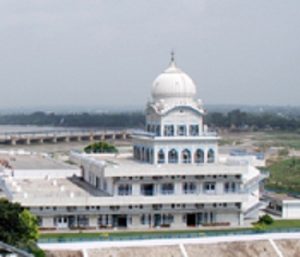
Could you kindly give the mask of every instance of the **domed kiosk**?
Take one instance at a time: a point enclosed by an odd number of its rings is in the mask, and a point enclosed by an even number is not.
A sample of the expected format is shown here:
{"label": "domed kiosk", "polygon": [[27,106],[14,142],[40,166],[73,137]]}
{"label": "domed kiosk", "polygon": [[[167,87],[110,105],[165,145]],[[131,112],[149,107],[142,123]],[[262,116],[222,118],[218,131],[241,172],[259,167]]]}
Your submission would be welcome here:
{"label": "domed kiosk", "polygon": [[133,135],[134,149],[134,158],[141,161],[154,164],[209,163],[215,163],[218,155],[217,145],[218,137],[215,133],[208,133],[203,124],[203,117],[205,113],[201,101],[196,99],[196,86],[193,80],[175,64],[174,55],[172,52],[171,61],[169,67],[156,78],[153,83],[151,92],[152,96],[152,101],[148,103],[146,111],[146,131]]}
{"label": "domed kiosk", "polygon": [[155,102],[161,99],[167,100],[171,99],[194,98],[196,95],[196,86],[193,80],[187,74],[177,67],[175,63],[174,56],[172,55],[170,66],[154,80],[152,87],[152,97]]}

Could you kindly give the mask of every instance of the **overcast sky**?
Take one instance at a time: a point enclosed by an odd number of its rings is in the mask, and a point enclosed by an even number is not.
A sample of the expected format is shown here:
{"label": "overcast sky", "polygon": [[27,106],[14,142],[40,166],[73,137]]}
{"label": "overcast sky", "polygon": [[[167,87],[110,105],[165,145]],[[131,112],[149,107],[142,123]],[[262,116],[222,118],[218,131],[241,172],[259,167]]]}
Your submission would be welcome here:
{"label": "overcast sky", "polygon": [[300,101],[300,0],[193,0],[186,1],[166,0],[129,0],[125,1],[109,0],[68,0],[0,0],[0,81],[1,95],[0,108],[47,106],[82,106],[101,105],[120,106],[143,106],[149,97],[152,82],[159,73],[166,68],[169,62],[171,49],[175,49],[177,65],[194,79],[197,85],[198,95],[206,104],[242,104],[299,105]]}

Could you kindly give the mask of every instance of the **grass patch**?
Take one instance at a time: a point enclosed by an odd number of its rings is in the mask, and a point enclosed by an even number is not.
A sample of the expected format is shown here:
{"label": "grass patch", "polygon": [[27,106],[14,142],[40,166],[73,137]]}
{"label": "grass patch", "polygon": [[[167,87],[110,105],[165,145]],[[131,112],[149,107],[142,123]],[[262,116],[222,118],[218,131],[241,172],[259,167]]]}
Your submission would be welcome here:
{"label": "grass patch", "polygon": [[274,231],[273,232],[278,230],[279,231],[283,231],[283,232],[288,230],[293,229],[297,230],[298,228],[300,231],[300,220],[274,220],[272,224],[266,225],[268,224],[263,224],[258,222],[253,224],[254,226],[252,230],[255,231],[270,232]]}
{"label": "grass patch", "polygon": [[270,172],[270,176],[267,181],[266,185],[265,185],[267,189],[277,191],[288,192],[298,194],[300,193],[300,158],[290,158],[288,159],[280,160],[272,164],[267,168]]}
{"label": "grass patch", "polygon": [[63,240],[90,239],[107,239],[105,238],[114,239],[123,239],[135,237],[140,238],[151,238],[151,237],[155,238],[172,236],[176,235],[180,236],[189,235],[199,235],[199,236],[207,234],[224,233],[237,232],[247,230],[250,228],[229,228],[227,229],[222,229],[210,230],[206,229],[192,230],[180,230],[158,231],[140,231],[118,232],[90,232],[68,233],[69,232],[61,233],[44,233],[40,235],[40,240],[55,239]]}
{"label": "grass patch", "polygon": [[270,225],[266,226],[267,230],[278,229],[287,229],[296,228],[300,228],[300,220],[274,220],[274,222]]}

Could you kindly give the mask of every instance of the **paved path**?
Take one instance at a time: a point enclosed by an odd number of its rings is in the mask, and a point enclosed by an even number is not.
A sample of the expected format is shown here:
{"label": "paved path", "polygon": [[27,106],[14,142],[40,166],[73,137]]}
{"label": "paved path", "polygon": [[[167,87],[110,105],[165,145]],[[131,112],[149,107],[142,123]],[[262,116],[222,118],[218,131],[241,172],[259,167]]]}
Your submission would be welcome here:
{"label": "paved path", "polygon": [[269,239],[269,241],[273,248],[277,254],[278,257],[284,257],[282,253],[276,244],[273,240],[274,239]]}
{"label": "paved path", "polygon": [[[300,233],[269,233],[271,234],[248,235],[221,236],[215,237],[190,238],[182,239],[162,239],[140,240],[116,241],[104,241],[82,242],[58,243],[40,243],[39,245],[42,249],[49,250],[79,250],[92,249],[114,247],[129,247],[158,246],[192,244],[213,244],[223,242],[249,241],[258,240],[267,240],[290,239],[300,239]],[[280,252],[278,255],[280,256]]]}

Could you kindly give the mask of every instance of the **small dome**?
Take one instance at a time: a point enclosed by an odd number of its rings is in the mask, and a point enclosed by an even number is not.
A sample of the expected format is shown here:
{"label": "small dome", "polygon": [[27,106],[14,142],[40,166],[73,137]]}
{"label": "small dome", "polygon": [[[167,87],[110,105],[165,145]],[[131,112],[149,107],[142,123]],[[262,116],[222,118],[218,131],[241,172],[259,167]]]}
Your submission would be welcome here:
{"label": "small dome", "polygon": [[195,84],[191,78],[185,73],[178,68],[176,66],[173,58],[172,58],[170,66],[154,80],[152,87],[152,96],[155,101],[162,99],[179,98],[194,98],[196,94],[196,88]]}

